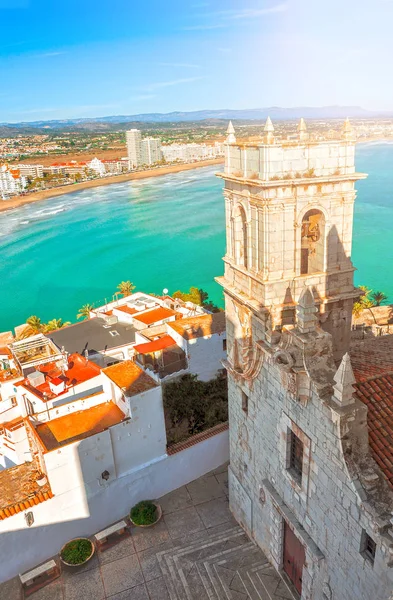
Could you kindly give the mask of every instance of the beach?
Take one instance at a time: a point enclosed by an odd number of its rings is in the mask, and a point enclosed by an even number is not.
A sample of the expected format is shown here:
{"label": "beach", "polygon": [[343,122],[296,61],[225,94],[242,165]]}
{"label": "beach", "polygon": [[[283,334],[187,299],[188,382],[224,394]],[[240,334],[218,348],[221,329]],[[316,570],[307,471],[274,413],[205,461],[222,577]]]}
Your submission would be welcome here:
{"label": "beach", "polygon": [[18,196],[10,200],[0,201],[0,212],[8,210],[39,201],[56,197],[85,189],[142,179],[156,177],[188,170],[209,166],[219,165],[224,163],[224,156],[216,159],[176,165],[161,167],[148,170],[110,176],[68,185],[61,186],[24,195],[25,196]]}

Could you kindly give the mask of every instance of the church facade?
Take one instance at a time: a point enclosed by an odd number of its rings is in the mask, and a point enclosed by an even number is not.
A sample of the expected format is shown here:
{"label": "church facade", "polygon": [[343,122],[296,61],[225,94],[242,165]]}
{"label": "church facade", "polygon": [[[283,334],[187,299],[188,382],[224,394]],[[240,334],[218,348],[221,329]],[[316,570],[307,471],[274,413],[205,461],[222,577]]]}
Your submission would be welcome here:
{"label": "church facade", "polygon": [[338,141],[310,141],[303,119],[298,126],[298,140],[276,141],[272,123],[268,118],[262,143],[239,143],[231,123],[227,131],[225,171],[219,175],[225,181],[226,229],[227,244],[224,276],[216,279],[224,288],[227,326],[230,444],[229,490],[231,511],[249,535],[261,547],[275,567],[288,578],[303,600],[390,600],[393,589],[393,464],[378,455],[378,443],[370,447],[370,417],[374,409],[365,403],[360,389],[363,371],[359,362],[359,378],[355,377],[350,358],[352,304],[359,294],[353,283],[354,268],[351,261],[353,212],[356,181],[366,176],[355,171],[355,146],[349,121],[345,123]]}

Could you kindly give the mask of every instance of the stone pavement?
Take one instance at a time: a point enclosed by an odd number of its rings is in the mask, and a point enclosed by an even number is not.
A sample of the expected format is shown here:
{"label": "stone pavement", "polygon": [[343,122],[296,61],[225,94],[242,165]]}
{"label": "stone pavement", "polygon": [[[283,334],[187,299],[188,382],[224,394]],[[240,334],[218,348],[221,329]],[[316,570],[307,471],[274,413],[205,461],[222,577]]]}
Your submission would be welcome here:
{"label": "stone pavement", "polygon": [[[97,553],[88,564],[77,572],[63,570],[60,578],[30,596],[31,600],[281,600],[294,600],[295,596],[284,581],[268,562],[265,556],[249,539],[233,519],[228,509],[227,464],[218,469],[163,497],[160,501],[164,516],[156,526],[147,529],[133,528],[131,536],[102,553]],[[17,578],[0,585],[0,600],[21,600],[21,594]]]}

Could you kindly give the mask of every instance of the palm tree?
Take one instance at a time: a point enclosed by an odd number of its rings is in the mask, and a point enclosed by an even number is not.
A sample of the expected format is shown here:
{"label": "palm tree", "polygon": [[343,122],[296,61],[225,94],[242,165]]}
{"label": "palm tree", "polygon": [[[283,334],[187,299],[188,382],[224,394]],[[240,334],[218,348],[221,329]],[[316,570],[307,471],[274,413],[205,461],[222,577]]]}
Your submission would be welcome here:
{"label": "palm tree", "polygon": [[62,319],[56,319],[56,318],[49,321],[48,322],[44,327],[44,331],[47,332],[55,331],[62,328],[67,326],[70,325],[70,322],[65,322],[64,323]]}
{"label": "palm tree", "polygon": [[89,304],[84,304],[79,310],[77,315],[77,319],[83,318],[85,319],[89,318],[90,314],[90,313],[93,309],[93,305]]}
{"label": "palm tree", "polygon": [[383,303],[387,301],[388,297],[386,294],[380,291],[376,291],[371,294],[371,296],[373,300],[375,306],[379,306]]}
{"label": "palm tree", "polygon": [[35,334],[41,332],[43,328],[43,324],[38,316],[35,315],[31,315],[26,321],[26,322],[30,327],[34,335]]}
{"label": "palm tree", "polygon": [[131,295],[136,286],[130,281],[129,280],[127,281],[123,281],[116,287],[119,291],[123,296],[123,297]]}

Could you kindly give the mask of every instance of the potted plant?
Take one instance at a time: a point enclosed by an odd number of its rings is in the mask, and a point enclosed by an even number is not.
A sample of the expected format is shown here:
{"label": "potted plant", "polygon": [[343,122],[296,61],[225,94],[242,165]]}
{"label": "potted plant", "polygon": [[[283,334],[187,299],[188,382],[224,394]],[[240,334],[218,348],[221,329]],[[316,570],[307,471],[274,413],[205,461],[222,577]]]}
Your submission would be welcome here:
{"label": "potted plant", "polygon": [[145,500],[140,502],[133,507],[130,512],[130,520],[135,526],[142,527],[150,527],[154,525],[161,519],[162,515],[162,510],[160,505],[156,502],[148,500]]}
{"label": "potted plant", "polygon": [[84,538],[77,538],[70,541],[63,546],[60,552],[60,560],[66,565],[72,567],[77,567],[85,564],[91,559],[94,553],[95,549],[94,545],[91,540]]}

